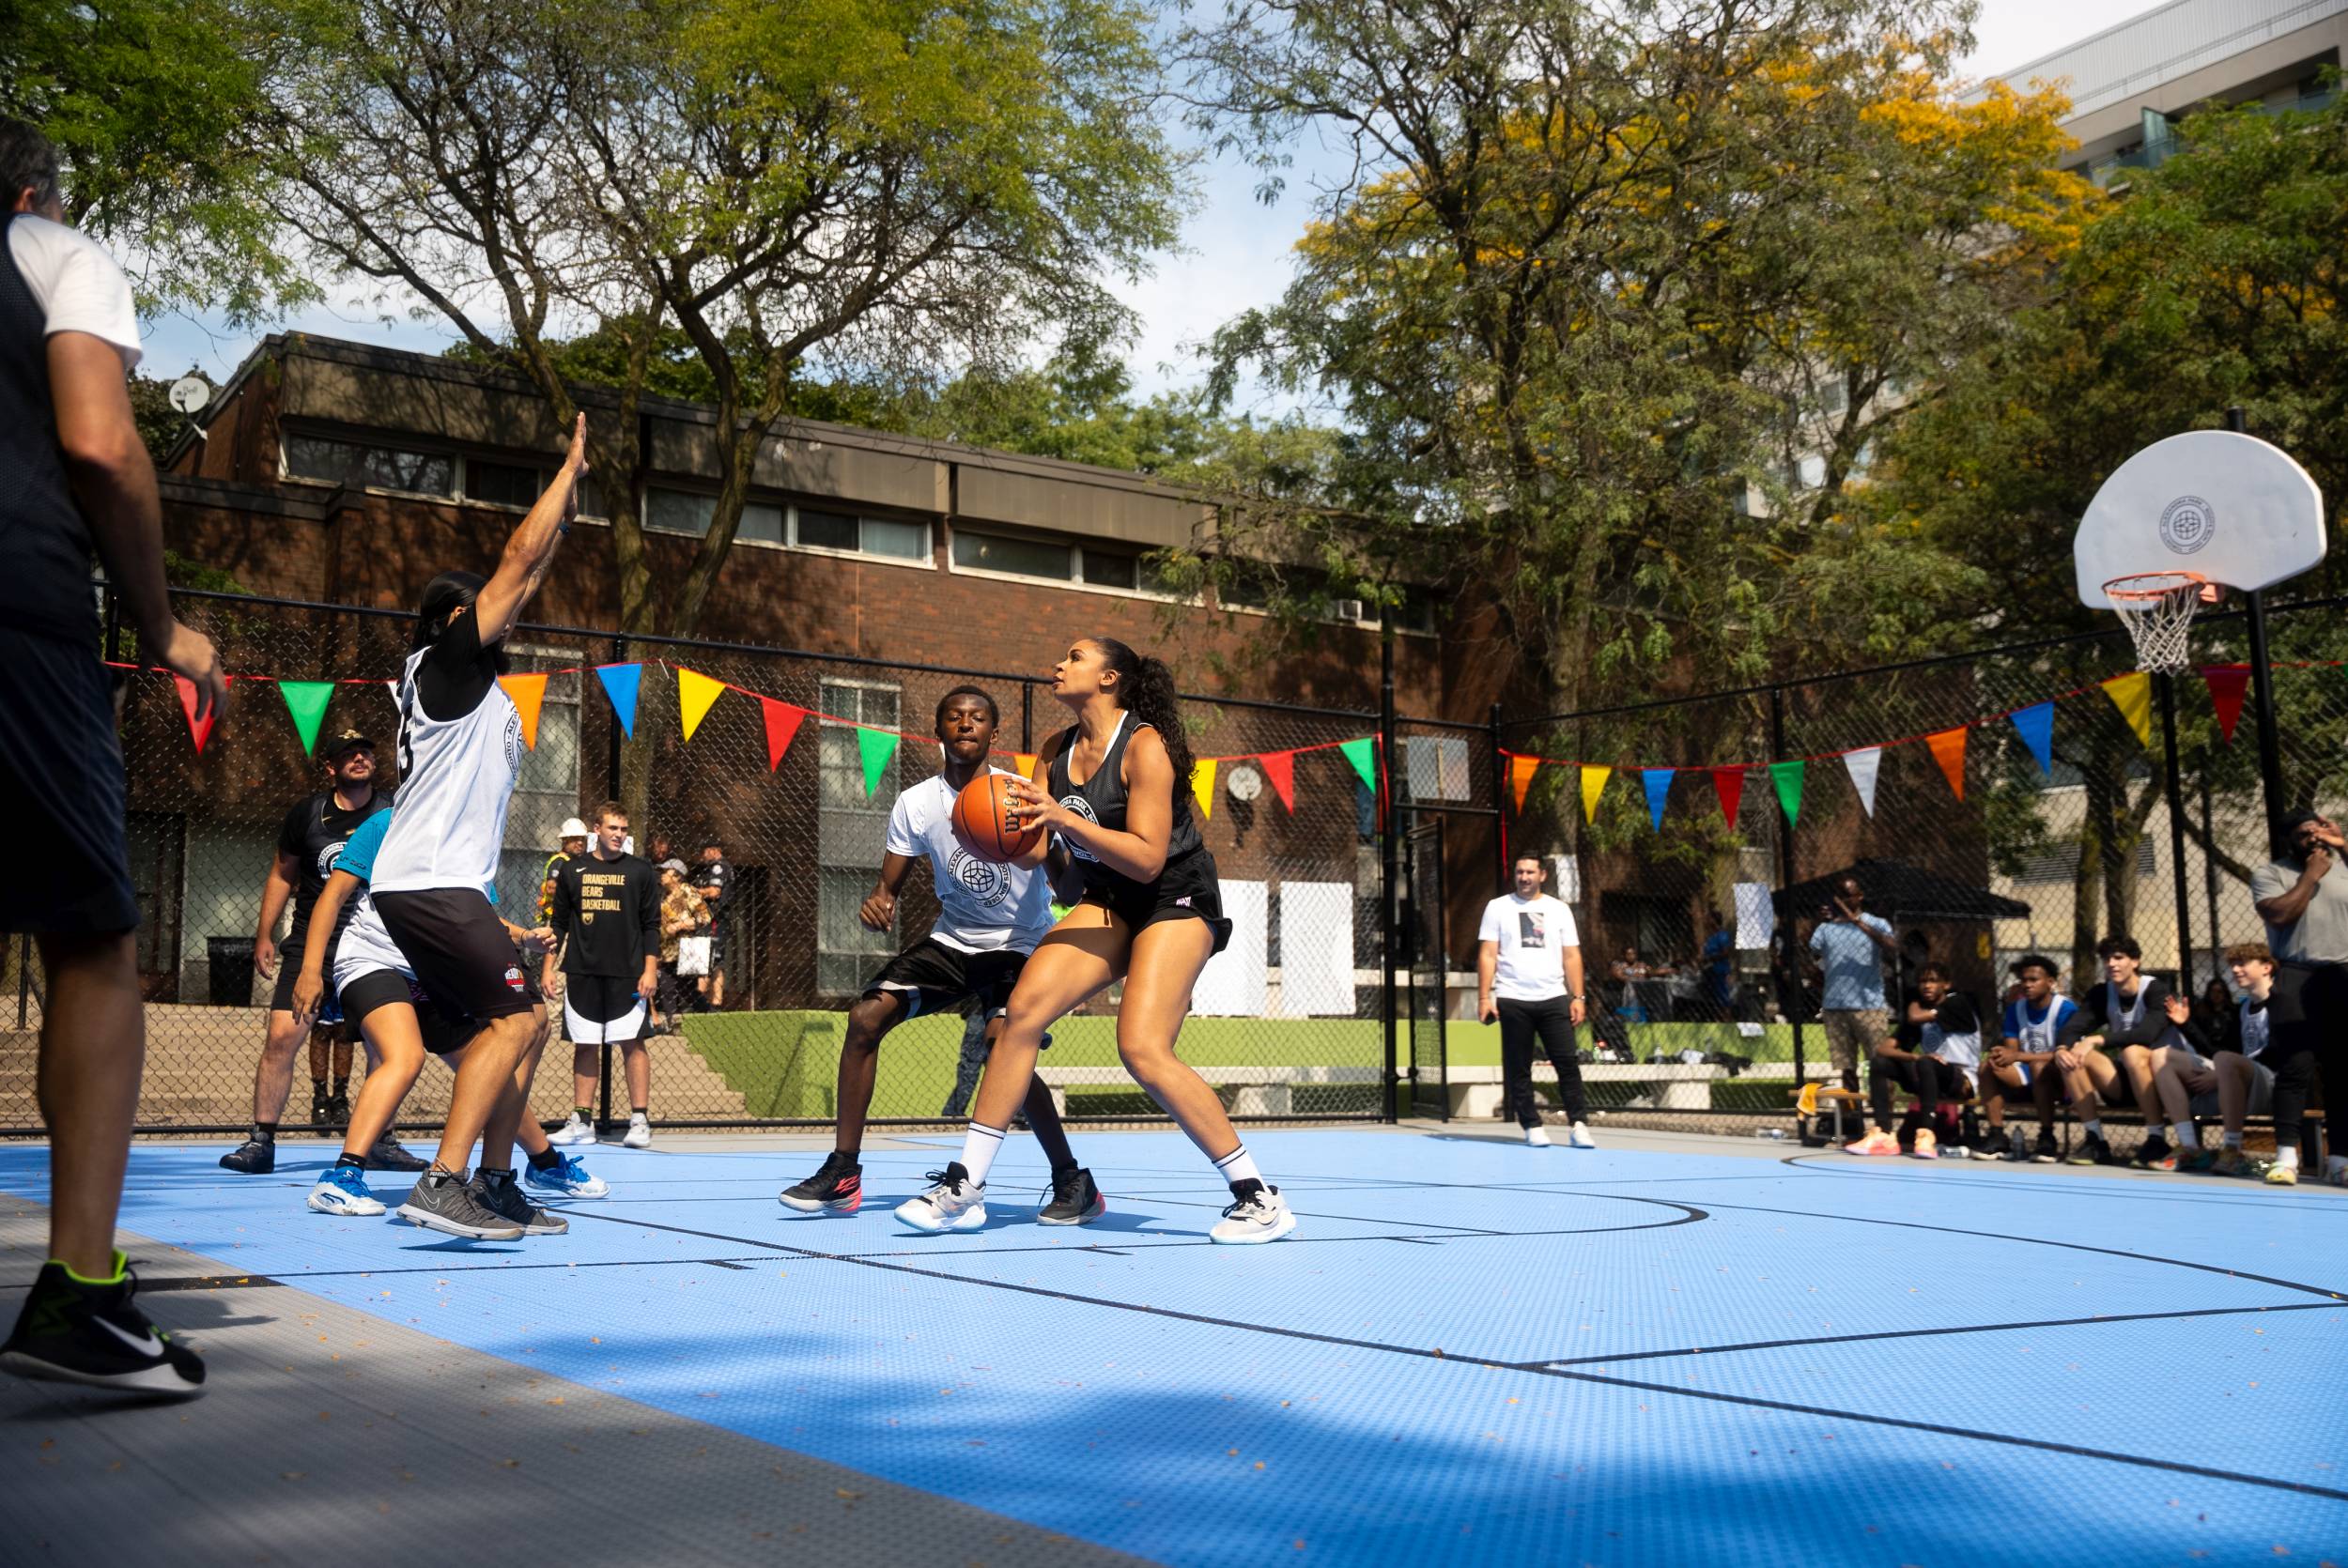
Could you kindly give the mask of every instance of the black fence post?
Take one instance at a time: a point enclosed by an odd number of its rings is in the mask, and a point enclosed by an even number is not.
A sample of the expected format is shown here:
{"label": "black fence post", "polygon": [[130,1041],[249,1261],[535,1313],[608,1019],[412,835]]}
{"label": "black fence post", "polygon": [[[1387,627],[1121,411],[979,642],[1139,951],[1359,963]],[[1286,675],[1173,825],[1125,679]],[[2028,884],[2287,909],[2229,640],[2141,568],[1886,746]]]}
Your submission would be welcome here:
{"label": "black fence post", "polygon": [[1032,683],[1023,681],[1021,686],[1021,752],[1032,753],[1034,749],[1032,735],[1033,708],[1032,704],[1033,687]]}
{"label": "black fence post", "polygon": [[1494,846],[1497,884],[1504,890],[1512,885],[1512,858],[1508,843],[1506,813],[1511,793],[1507,772],[1502,761],[1501,733],[1503,710],[1500,702],[1494,701],[1491,706],[1488,724],[1489,742],[1495,780],[1494,813]]}
{"label": "black fence post", "polygon": [[2189,887],[2186,871],[2184,810],[2175,712],[2174,678],[2164,670],[2155,675],[2162,724],[2166,775],[2165,789],[2171,863],[2171,877],[2177,930],[2180,993],[2191,998],[2195,991],[2192,953]]}
{"label": "black fence post", "polygon": [[1398,747],[1395,697],[1393,617],[1387,616],[1381,631],[1380,732],[1376,773],[1376,825],[1380,838],[1381,884],[1381,1013],[1383,1041],[1383,1079],[1382,1118],[1392,1123],[1400,1119],[1397,1098],[1398,1084],[1397,962],[1400,935],[1398,917],[1398,841],[1388,781]]}
{"label": "black fence post", "polygon": [[[2247,626],[2253,691],[2258,755],[2267,822],[2269,849],[2278,837],[2280,822],[2287,807],[2273,691],[2265,599],[2263,590],[2247,593]],[[2238,406],[2227,409],[2227,428],[2234,433],[2248,433],[2244,409]]]}
{"label": "black fence post", "polygon": [[[1792,1031],[1793,1057],[1797,1086],[1807,1080],[1803,1018],[1804,989],[1800,967],[1800,951],[1793,933],[1794,910],[1789,906],[1785,913],[1783,938],[1789,993],[1783,999],[1787,1007]],[[1770,754],[1773,761],[1784,761],[1786,753],[1783,687],[1772,684],[1769,689],[1770,727]],[[1780,829],[1778,836],[1779,879],[1782,888],[1791,888],[1795,883],[1793,842],[1794,822],[1788,819]]]}

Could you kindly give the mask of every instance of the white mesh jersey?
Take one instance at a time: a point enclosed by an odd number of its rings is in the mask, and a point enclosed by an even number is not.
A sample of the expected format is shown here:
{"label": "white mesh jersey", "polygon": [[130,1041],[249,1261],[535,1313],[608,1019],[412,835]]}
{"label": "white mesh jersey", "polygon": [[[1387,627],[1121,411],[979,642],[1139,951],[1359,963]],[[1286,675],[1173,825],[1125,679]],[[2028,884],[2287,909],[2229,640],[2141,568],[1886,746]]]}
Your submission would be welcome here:
{"label": "white mesh jersey", "polygon": [[502,686],[494,680],[471,712],[452,719],[435,719],[425,710],[418,689],[419,667],[433,650],[426,648],[408,656],[398,690],[400,715],[397,748],[400,783],[399,800],[378,858],[371,891],[382,893],[494,885],[506,818],[523,753],[519,713]]}
{"label": "white mesh jersey", "polygon": [[412,967],[391,937],[376,911],[370,894],[363,889],[354,897],[351,918],[337,939],[333,954],[332,977],[337,993],[363,976],[377,971],[391,970],[411,980],[415,978]]}

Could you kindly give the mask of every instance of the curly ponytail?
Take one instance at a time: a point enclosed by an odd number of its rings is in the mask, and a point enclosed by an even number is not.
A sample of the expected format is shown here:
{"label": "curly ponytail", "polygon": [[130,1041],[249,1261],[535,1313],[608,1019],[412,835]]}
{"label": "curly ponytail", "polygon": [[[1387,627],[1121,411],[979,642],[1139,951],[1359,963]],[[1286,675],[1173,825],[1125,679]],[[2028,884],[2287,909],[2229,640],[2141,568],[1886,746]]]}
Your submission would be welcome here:
{"label": "curly ponytail", "polygon": [[1106,667],[1120,675],[1116,695],[1121,707],[1156,730],[1166,750],[1175,774],[1175,799],[1178,804],[1187,799],[1195,765],[1171,670],[1161,659],[1137,653],[1129,645],[1106,637],[1090,638],[1103,654]]}

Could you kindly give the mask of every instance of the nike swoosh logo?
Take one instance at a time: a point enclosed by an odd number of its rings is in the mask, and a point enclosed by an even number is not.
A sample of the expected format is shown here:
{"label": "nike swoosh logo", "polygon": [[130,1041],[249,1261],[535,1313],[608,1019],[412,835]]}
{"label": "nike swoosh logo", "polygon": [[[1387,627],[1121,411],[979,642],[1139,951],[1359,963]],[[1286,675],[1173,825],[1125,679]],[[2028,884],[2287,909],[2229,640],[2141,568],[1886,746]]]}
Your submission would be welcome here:
{"label": "nike swoosh logo", "polygon": [[160,1358],[162,1354],[162,1346],[150,1328],[143,1336],[133,1336],[103,1318],[94,1316],[92,1320],[134,1351],[151,1358]]}

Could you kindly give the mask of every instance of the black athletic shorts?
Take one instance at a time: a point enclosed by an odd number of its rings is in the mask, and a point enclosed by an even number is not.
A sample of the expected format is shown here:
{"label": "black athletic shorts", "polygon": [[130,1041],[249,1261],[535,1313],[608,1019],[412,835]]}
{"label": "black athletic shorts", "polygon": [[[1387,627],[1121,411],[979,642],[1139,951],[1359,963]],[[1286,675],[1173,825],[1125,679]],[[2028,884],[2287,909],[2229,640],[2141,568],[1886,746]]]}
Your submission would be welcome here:
{"label": "black athletic shorts", "polygon": [[965,952],[931,938],[925,938],[895,956],[862,992],[864,996],[891,995],[902,998],[905,1005],[904,1020],[952,1008],[972,1001],[989,1017],[1004,1008],[1028,955],[1010,950]]}
{"label": "black athletic shorts", "polygon": [[9,828],[13,866],[0,881],[0,931],[104,935],[134,930],[142,920],[130,875],[125,822],[126,776],[115,722],[112,678],[98,655],[94,621],[88,644],[8,627],[0,632],[0,816]]}
{"label": "black athletic shorts", "polygon": [[637,978],[565,974],[563,1000],[564,1038],[576,1044],[621,1043],[641,1038],[648,1023],[643,999],[637,991]]}
{"label": "black athletic shorts", "polygon": [[339,1001],[355,1026],[363,1028],[365,1018],[383,1006],[404,1003],[413,1007],[427,1053],[443,1055],[463,1048],[480,1030],[473,1020],[445,1013],[419,983],[392,970],[376,970],[360,976],[342,989]]}
{"label": "black athletic shorts", "polygon": [[[293,1008],[293,991],[300,975],[307,931],[298,926],[289,933],[286,942],[279,948],[279,961],[270,1010],[290,1012]],[[322,997],[318,1015],[313,1022],[313,1028],[329,1028],[345,1023],[346,1018],[339,997],[331,987]]]}
{"label": "black athletic shorts", "polygon": [[407,958],[423,988],[443,1007],[481,1022],[527,1013],[536,1005],[519,955],[489,900],[477,890],[463,888],[373,893],[375,908],[400,952]]}
{"label": "black athletic shorts", "polygon": [[1217,868],[1211,852],[1201,847],[1166,862],[1156,881],[1143,884],[1114,872],[1096,862],[1084,863],[1086,885],[1081,901],[1104,905],[1135,931],[1164,920],[1193,917],[1206,921],[1213,934],[1213,952],[1225,950],[1232,933],[1231,922],[1222,913]]}

